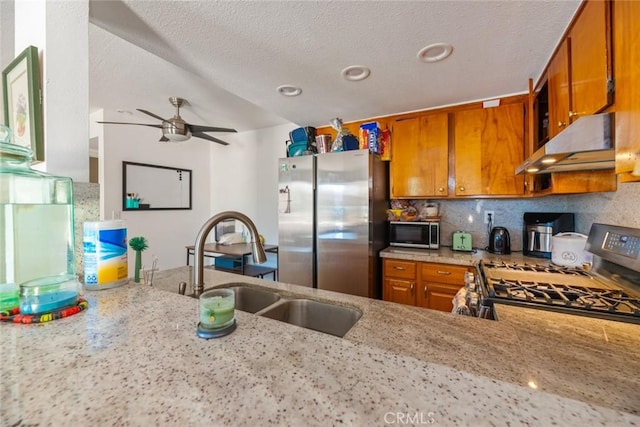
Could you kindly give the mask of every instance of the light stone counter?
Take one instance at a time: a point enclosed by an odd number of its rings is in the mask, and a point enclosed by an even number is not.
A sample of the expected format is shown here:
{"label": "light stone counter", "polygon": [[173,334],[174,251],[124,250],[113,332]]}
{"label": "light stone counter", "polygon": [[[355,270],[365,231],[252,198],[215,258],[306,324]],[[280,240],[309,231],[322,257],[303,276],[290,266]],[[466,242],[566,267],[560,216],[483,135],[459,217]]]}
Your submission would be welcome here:
{"label": "light stone counter", "polygon": [[[189,280],[187,267],[158,273],[153,287],[133,284],[109,290],[86,292],[90,309],[71,317],[39,325],[0,324],[0,380],[0,425],[8,425],[251,425],[417,425],[431,423],[435,425],[640,425],[640,337],[636,325],[509,307],[500,312],[501,321],[495,322],[213,271],[204,270],[207,287],[238,281],[360,308],[364,316],[343,339],[236,310],[238,329],[227,337],[207,341],[196,337],[197,300],[175,294],[178,282]],[[537,390],[525,385],[534,380]]]}
{"label": "light stone counter", "polygon": [[425,262],[465,265],[475,265],[480,261],[488,261],[512,263],[516,262],[521,263],[525,262],[532,264],[549,264],[550,260],[542,258],[537,258],[525,256],[520,252],[513,252],[508,255],[498,255],[482,250],[477,250],[473,252],[462,252],[454,251],[449,248],[442,247],[436,250],[393,247],[388,247],[380,252],[381,258],[388,258],[409,260]]}

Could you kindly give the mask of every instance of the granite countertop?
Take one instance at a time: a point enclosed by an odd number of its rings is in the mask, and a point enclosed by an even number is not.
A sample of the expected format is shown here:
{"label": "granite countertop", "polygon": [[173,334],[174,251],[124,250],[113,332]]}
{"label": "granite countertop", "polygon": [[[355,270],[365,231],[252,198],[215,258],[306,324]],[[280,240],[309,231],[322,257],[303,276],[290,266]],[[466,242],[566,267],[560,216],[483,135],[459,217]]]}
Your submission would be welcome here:
{"label": "granite countertop", "polygon": [[508,255],[498,255],[482,250],[475,250],[472,252],[466,252],[454,251],[448,247],[442,247],[436,250],[426,249],[394,247],[390,246],[380,252],[381,258],[389,258],[428,262],[464,265],[474,265],[481,261],[488,261],[512,263],[514,262],[521,263],[525,262],[539,264],[549,264],[550,260],[542,258],[536,258],[524,256],[521,251],[515,252],[515,251]]}
{"label": "granite countertop", "polygon": [[198,314],[197,300],[176,294],[179,281],[189,281],[189,267],[159,272],[152,287],[132,283],[115,289],[86,292],[89,309],[68,318],[37,325],[0,324],[0,379],[0,425],[63,424],[77,423],[107,425],[282,425],[383,425],[387,424],[486,425],[524,424],[529,425],[625,425],[640,424],[640,336],[637,325],[513,307],[500,307],[500,321],[496,322],[246,277],[205,269],[207,287],[240,281],[252,286],[265,286],[285,294],[294,294],[359,308],[364,315],[343,339],[236,310],[237,330],[228,336],[211,340],[199,339],[195,333]]}

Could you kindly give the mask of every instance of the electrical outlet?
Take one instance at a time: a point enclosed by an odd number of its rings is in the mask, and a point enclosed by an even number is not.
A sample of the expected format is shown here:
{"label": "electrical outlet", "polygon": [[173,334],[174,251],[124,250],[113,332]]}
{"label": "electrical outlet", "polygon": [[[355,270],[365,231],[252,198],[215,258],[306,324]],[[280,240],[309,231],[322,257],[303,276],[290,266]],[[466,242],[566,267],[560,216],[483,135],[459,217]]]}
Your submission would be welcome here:
{"label": "electrical outlet", "polygon": [[493,211],[488,210],[484,211],[484,224],[489,224],[490,218],[493,224],[496,220],[494,211]]}

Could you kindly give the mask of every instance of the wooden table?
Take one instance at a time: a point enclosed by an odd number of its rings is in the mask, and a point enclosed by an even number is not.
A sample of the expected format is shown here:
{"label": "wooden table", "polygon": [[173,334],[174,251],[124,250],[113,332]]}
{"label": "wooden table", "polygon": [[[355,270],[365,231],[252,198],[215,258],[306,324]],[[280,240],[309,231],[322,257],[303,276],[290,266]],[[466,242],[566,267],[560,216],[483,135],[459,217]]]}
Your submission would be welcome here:
{"label": "wooden table", "polygon": [[[204,257],[212,258],[216,258],[222,255],[232,258],[238,258],[240,261],[240,266],[236,268],[230,268],[218,266],[210,266],[217,270],[231,272],[254,277],[264,278],[265,275],[272,274],[275,281],[277,278],[277,268],[250,264],[245,264],[245,257],[252,254],[252,243],[244,243],[228,245],[223,245],[215,243],[209,243],[204,245]],[[185,246],[187,253],[186,265],[189,265],[190,257],[195,251],[195,245]],[[278,246],[266,244],[264,246],[265,252],[278,253]]]}

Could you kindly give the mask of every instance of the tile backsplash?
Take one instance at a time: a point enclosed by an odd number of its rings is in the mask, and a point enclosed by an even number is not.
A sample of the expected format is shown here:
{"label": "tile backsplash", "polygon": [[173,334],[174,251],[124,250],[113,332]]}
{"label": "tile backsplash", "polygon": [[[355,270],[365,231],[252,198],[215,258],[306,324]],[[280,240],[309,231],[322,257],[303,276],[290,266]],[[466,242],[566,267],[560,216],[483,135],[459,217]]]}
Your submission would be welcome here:
{"label": "tile backsplash", "polygon": [[474,248],[484,249],[488,244],[488,233],[487,226],[484,222],[484,211],[489,210],[495,213],[493,225],[506,227],[509,231],[511,240],[511,250],[522,251],[523,213],[528,212],[571,212],[575,213],[576,231],[588,235],[592,223],[597,222],[636,228],[640,228],[640,183],[619,183],[617,192],[597,193],[578,195],[549,196],[526,199],[475,199],[453,200],[436,200],[440,204],[441,226],[441,245],[450,247],[453,231],[466,231],[472,234]]}

